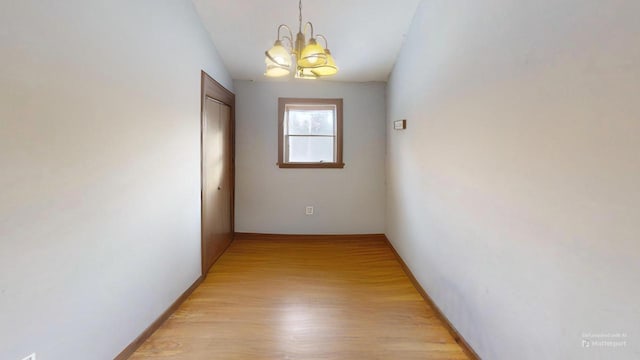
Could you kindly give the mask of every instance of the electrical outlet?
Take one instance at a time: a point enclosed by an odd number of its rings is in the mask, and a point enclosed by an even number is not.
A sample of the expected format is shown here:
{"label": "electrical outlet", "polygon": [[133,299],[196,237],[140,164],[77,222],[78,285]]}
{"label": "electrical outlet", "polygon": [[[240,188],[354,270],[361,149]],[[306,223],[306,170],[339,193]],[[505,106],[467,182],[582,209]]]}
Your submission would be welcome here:
{"label": "electrical outlet", "polygon": [[21,360],[36,360],[36,353],[32,353],[32,354],[28,356]]}
{"label": "electrical outlet", "polygon": [[308,215],[313,215],[314,213],[314,207],[312,206],[307,206],[305,210],[305,214]]}

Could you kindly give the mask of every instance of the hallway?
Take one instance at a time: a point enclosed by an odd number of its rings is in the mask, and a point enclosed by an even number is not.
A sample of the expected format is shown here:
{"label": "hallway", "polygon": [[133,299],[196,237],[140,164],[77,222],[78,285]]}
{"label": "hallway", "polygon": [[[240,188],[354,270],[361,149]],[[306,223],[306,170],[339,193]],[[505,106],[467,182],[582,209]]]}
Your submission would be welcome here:
{"label": "hallway", "polygon": [[446,359],[464,359],[468,358],[433,311],[422,298],[403,271],[392,250],[382,236],[316,237],[308,239],[285,236],[240,235],[212,268],[206,279],[182,305],[138,350],[130,359]]}

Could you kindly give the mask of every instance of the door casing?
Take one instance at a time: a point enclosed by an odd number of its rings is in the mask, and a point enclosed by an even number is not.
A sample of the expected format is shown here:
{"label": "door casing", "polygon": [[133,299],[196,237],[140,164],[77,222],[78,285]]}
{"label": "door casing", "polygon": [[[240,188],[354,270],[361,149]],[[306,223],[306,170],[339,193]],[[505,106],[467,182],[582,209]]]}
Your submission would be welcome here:
{"label": "door casing", "polygon": [[224,249],[211,259],[206,259],[204,229],[204,160],[203,127],[205,119],[205,105],[208,97],[216,100],[230,107],[229,130],[230,162],[229,170],[230,174],[229,183],[231,187],[230,206],[231,236],[233,241],[234,226],[235,172],[235,95],[210,76],[205,71],[201,71],[201,107],[200,130],[200,158],[201,174],[200,178],[201,186],[201,261],[202,275],[205,276],[218,258],[224,251]]}

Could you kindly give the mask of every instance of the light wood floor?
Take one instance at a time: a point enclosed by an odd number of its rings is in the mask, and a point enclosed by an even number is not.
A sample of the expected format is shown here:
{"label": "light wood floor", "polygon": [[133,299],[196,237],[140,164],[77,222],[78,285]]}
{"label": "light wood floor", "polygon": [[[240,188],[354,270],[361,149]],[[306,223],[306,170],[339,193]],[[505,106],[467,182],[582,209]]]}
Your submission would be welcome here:
{"label": "light wood floor", "polygon": [[162,326],[138,350],[130,359],[270,359],[346,359],[350,360],[369,359],[469,359],[412,285],[384,239],[373,237],[352,239],[320,238],[302,241],[285,237],[260,239],[245,237],[236,240],[212,268],[205,281]]}

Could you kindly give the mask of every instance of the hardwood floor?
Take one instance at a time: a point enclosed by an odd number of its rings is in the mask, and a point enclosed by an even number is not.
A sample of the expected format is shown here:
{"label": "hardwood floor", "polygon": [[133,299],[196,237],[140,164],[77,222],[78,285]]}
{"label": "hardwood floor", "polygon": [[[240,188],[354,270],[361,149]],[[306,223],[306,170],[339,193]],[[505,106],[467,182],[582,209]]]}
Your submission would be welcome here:
{"label": "hardwood floor", "polygon": [[134,354],[130,359],[337,359],[468,359],[434,312],[421,297],[405,274],[385,240],[376,236],[348,238],[324,237],[303,240],[293,237],[267,237],[246,236],[237,238],[212,268],[205,281],[161,327]]}

